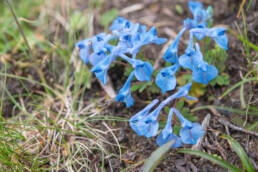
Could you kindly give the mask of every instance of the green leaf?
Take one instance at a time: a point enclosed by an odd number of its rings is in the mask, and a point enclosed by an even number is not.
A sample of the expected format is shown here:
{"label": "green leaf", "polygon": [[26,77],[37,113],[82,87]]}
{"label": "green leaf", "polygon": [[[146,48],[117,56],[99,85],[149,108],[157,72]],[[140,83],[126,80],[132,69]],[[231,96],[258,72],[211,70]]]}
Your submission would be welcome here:
{"label": "green leaf", "polygon": [[258,129],[258,121],[255,122],[246,128],[249,130],[252,131],[257,131]]}
{"label": "green leaf", "polygon": [[227,135],[224,134],[220,137],[226,139],[227,139],[227,140],[230,144],[231,146],[237,154],[241,160],[242,162],[243,168],[247,170],[249,172],[255,172],[255,170],[248,157],[244,150],[238,142],[236,141],[231,137]]}
{"label": "green leaf", "polygon": [[247,83],[245,82],[256,81],[254,80],[258,81],[258,77],[254,77],[252,78],[244,79],[232,86],[222,94],[223,95],[218,98],[221,99],[231,92],[233,90],[241,85]]}
{"label": "green leaf", "polygon": [[201,157],[211,161],[233,172],[242,172],[242,170],[236,167],[224,160],[217,157],[218,156],[211,155],[207,153],[195,150],[187,149],[179,149],[178,152],[181,153],[185,153],[198,156],[202,156]]}
{"label": "green leaf", "polygon": [[178,101],[176,104],[176,108],[180,111],[184,105],[184,101],[182,100]]}
{"label": "green leaf", "polygon": [[209,83],[213,86],[215,86],[217,84],[221,86],[226,85],[228,85],[230,82],[229,75],[224,73],[223,73],[221,74],[220,74],[214,79]]}
{"label": "green leaf", "polygon": [[116,8],[112,8],[112,9],[104,13],[101,18],[100,24],[105,27],[106,27],[116,18],[118,14],[118,10]]}
{"label": "green leaf", "polygon": [[133,92],[138,90],[139,92],[140,93],[144,91],[147,87],[153,84],[153,82],[151,81],[149,82],[144,82],[137,84],[136,84],[131,87],[131,91]]}
{"label": "green leaf", "polygon": [[169,151],[171,147],[175,142],[175,140],[173,140],[169,142],[160,147],[153,152],[152,153],[150,157],[146,160],[143,167],[143,171],[146,172],[150,172],[154,171],[154,170],[159,163],[164,157],[168,151]]}
{"label": "green leaf", "polygon": [[[206,109],[214,108],[220,110],[231,112],[236,113],[242,115],[246,115],[246,111],[241,110],[237,109],[235,109],[227,107],[218,106],[210,105],[203,105],[205,106],[200,106],[195,108],[191,110],[193,112]],[[250,109],[247,113],[247,114],[255,116],[258,116],[258,113],[255,111],[251,111]]]}
{"label": "green leaf", "polygon": [[205,53],[204,59],[210,64],[215,66],[219,71],[219,72],[223,72],[225,69],[225,63],[228,57],[227,54],[226,50],[225,50],[221,48],[217,45],[216,44],[215,48],[212,49],[207,51],[207,53]]}
{"label": "green leaf", "polygon": [[167,113],[169,113],[170,109],[168,106],[165,106],[164,111]]}

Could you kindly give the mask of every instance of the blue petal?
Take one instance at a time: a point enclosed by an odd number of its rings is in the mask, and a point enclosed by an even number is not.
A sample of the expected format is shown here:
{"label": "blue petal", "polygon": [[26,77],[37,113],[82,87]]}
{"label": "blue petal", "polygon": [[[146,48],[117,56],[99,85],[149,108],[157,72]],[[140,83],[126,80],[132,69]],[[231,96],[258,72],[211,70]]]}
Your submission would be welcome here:
{"label": "blue petal", "polygon": [[208,84],[209,82],[210,81],[215,78],[218,74],[218,71],[215,66],[209,65],[206,63],[206,70],[203,70],[203,68],[197,68],[193,70],[192,77],[193,81],[197,82],[198,83]]}
{"label": "blue petal", "polygon": [[192,84],[191,82],[187,84],[182,87],[179,87],[179,89],[173,96],[172,94],[173,98],[179,98],[187,96],[189,94]]}
{"label": "blue petal", "polygon": [[228,39],[225,33],[226,29],[227,28],[213,28],[208,32],[207,36],[209,36],[214,39],[217,44],[222,48],[226,50],[228,49]]}
{"label": "blue petal", "polygon": [[141,63],[137,65],[136,64],[135,71],[135,75],[137,79],[137,80],[142,81],[149,81],[151,80],[151,76],[153,72],[153,70],[152,65],[148,62],[143,62]]}
{"label": "blue petal", "polygon": [[166,51],[163,57],[165,60],[166,61],[167,61],[171,63],[178,63],[178,54],[177,56],[178,49],[178,45],[179,41],[183,34],[186,29],[184,27],[179,33],[174,41],[169,47]]}
{"label": "blue petal", "polygon": [[149,124],[147,124],[144,120],[147,116],[152,107],[156,105],[159,101],[160,100],[156,99],[154,100],[147,106],[142,110],[136,114],[134,116],[130,118],[129,123],[130,127],[140,136],[145,135],[145,134],[148,130],[147,129]]}
{"label": "blue petal", "polygon": [[206,11],[207,10],[204,10],[199,8],[195,10],[193,15],[195,20],[200,23],[203,22],[204,22],[208,19],[208,15]]}
{"label": "blue petal", "polygon": [[156,77],[156,78],[155,82],[158,87],[162,90],[162,93],[164,93],[171,90],[175,89],[176,85],[176,77],[174,75],[177,70],[178,70],[179,66],[178,65],[174,65],[169,67],[168,67],[161,70]]}
{"label": "blue petal", "polygon": [[124,85],[120,90],[115,100],[118,101],[126,103],[127,108],[128,108],[134,104],[134,101],[131,95],[130,88],[131,82],[134,76],[134,72],[132,72],[128,78],[125,84]]}
{"label": "blue petal", "polygon": [[165,144],[170,141],[175,140],[176,142],[171,146],[171,150],[173,148],[178,148],[182,146],[182,142],[181,138],[177,136],[174,134],[170,134],[168,137],[164,138],[162,134],[162,132],[156,139],[156,143],[160,146],[164,145]]}
{"label": "blue petal", "polygon": [[154,137],[157,133],[159,128],[159,124],[157,120],[153,121],[149,122],[151,123],[147,123],[147,125],[145,126],[147,126],[145,130],[147,131],[145,135],[146,138]]}
{"label": "blue petal", "polygon": [[138,121],[136,122],[130,122],[129,124],[132,129],[136,132],[138,136],[142,136],[145,135],[146,131],[147,132],[148,123],[147,125],[144,121]]}
{"label": "blue petal", "polygon": [[129,24],[127,23],[131,23],[129,21],[122,17],[120,17],[118,16],[113,22],[109,29],[112,31],[115,30],[119,30],[126,26],[127,25]]}
{"label": "blue petal", "polygon": [[187,127],[189,126],[183,127],[180,131],[180,136],[182,140],[185,144],[196,144],[197,140],[202,137],[204,133],[203,129],[201,125],[197,123],[192,123],[192,127]]}
{"label": "blue petal", "polygon": [[188,121],[187,119],[182,116],[182,115],[177,109],[173,108],[173,109],[175,113],[179,119],[181,123],[182,127],[187,127],[185,126],[190,127],[192,126],[192,122]]}
{"label": "blue petal", "polygon": [[108,70],[110,65],[112,62],[113,57],[111,56],[109,56],[105,58],[96,65],[91,69],[91,72],[94,72],[96,77],[105,85],[106,84],[106,80],[107,80],[106,74]]}
{"label": "blue petal", "polygon": [[203,7],[201,2],[188,1],[188,6],[192,14],[194,14],[194,11],[197,9],[202,9],[202,7]]}
{"label": "blue petal", "polygon": [[157,134],[159,126],[159,124],[157,120],[150,121],[146,121],[142,120],[144,121],[130,122],[130,127],[140,136],[144,136],[148,138],[155,136]]}
{"label": "blue petal", "polygon": [[81,48],[80,50],[80,54],[78,55],[80,55],[80,59],[83,60],[83,61],[86,65],[88,62],[89,55],[90,51],[90,46],[86,46],[85,48]]}
{"label": "blue petal", "polygon": [[197,98],[187,95],[184,97],[187,98],[187,99],[192,101],[195,100],[199,100]]}
{"label": "blue petal", "polygon": [[228,49],[228,39],[226,35],[220,35],[222,36],[212,37],[217,44],[222,48],[226,50]]}
{"label": "blue petal", "polygon": [[180,147],[182,143],[180,138],[177,136],[173,134],[173,131],[171,123],[174,111],[174,108],[171,108],[168,116],[167,122],[165,127],[159,135],[156,140],[156,143],[160,146],[161,146],[169,141],[173,140],[177,141],[170,147],[173,148]]}
{"label": "blue petal", "polygon": [[92,53],[89,58],[89,62],[94,66],[96,65],[105,58],[106,54],[106,53],[102,51],[97,53]]}
{"label": "blue petal", "polygon": [[154,99],[153,101],[142,110],[130,118],[129,122],[133,122],[132,123],[142,120],[145,116],[147,116],[152,107],[156,105],[159,101],[158,99]]}
{"label": "blue petal", "polygon": [[196,28],[198,25],[196,21],[192,19],[188,18],[186,19],[185,19],[183,23],[185,28],[189,30],[193,28]]}
{"label": "blue petal", "polygon": [[160,112],[163,107],[164,106],[159,106],[147,116],[142,120],[144,121],[146,125],[145,127],[146,133],[143,135],[148,138],[155,136],[157,134],[159,126],[159,124],[157,120]]}
{"label": "blue petal", "polygon": [[144,45],[152,43],[158,44],[159,45],[164,43],[168,40],[165,38],[161,38],[157,37],[156,32],[156,27],[154,26],[151,28],[150,28],[148,32],[144,34],[143,35],[142,40],[142,44]]}
{"label": "blue petal", "polygon": [[199,46],[196,42],[196,51],[194,51],[194,49],[189,50],[179,58],[179,63],[182,67],[192,70],[198,66],[203,60],[201,59],[203,59],[202,52],[201,54]]}
{"label": "blue petal", "polygon": [[171,90],[174,90],[176,86],[176,77],[173,75],[168,75],[165,73],[160,72],[157,76],[156,78],[156,82],[155,80],[157,86],[162,90],[162,93],[164,93]]}

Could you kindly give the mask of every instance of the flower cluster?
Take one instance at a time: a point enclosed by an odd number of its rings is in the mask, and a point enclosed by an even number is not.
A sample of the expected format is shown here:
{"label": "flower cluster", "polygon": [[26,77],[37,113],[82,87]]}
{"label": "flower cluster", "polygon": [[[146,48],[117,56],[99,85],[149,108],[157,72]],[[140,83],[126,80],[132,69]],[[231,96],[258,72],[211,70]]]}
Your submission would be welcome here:
{"label": "flower cluster", "polygon": [[[120,90],[116,98],[116,101],[120,101],[126,103],[126,106],[129,107],[133,105],[134,101],[131,95],[130,90],[131,81],[135,76],[138,81],[150,81],[153,70],[152,66],[149,62],[145,62],[141,60],[136,59],[136,56],[140,49],[145,45],[153,43],[156,44],[162,44],[168,40],[165,38],[161,38],[157,37],[156,32],[156,28],[154,27],[150,28],[147,32],[147,27],[143,25],[133,23],[121,17],[117,17],[114,21],[109,29],[111,30],[113,34],[100,33],[91,38],[79,41],[76,45],[80,50],[80,57],[87,65],[88,61],[93,67],[91,70],[100,81],[105,85],[107,80],[107,72],[110,66],[115,59],[119,57],[130,63],[134,70],[130,75],[124,85]],[[110,44],[110,40],[118,40],[117,46]]]}
{"label": "flower cluster", "polygon": [[[162,69],[156,76],[156,83],[163,93],[175,89],[176,85],[176,79],[175,74],[180,67],[192,70],[192,80],[198,83],[208,84],[210,80],[214,79],[218,74],[218,70],[213,66],[208,64],[204,59],[198,43],[194,43],[194,37],[201,41],[206,36],[211,38],[222,48],[227,49],[228,40],[225,34],[226,28],[207,28],[207,23],[211,18],[213,8],[209,7],[205,10],[200,2],[189,2],[188,4],[191,12],[193,15],[193,19],[187,18],[184,22],[184,26],[172,44],[168,48],[163,57],[166,61],[172,63],[173,65]],[[197,123],[193,123],[184,118],[176,108],[171,108],[168,115],[167,122],[165,126],[157,137],[155,142],[160,146],[171,140],[175,140],[175,142],[171,148],[179,147],[183,144],[195,144],[199,138],[203,136],[204,132],[202,126]],[[184,97],[189,100],[195,100],[197,99],[188,95],[190,90],[192,83],[189,83],[179,89],[176,93],[170,96],[159,104],[156,109],[151,112],[149,111],[160,101],[156,99],[154,100],[142,110],[130,118],[130,127],[140,136],[144,136],[148,138],[156,136],[158,133],[159,127],[158,116],[163,107],[173,100]],[[187,29],[189,32],[189,43],[184,54],[178,57],[178,48],[179,40]],[[172,122],[173,114],[175,114],[179,120],[182,127],[178,136],[173,133]]]}
{"label": "flower cluster", "polygon": [[[171,148],[181,147],[182,143],[189,144],[195,144],[198,139],[203,136],[203,130],[200,124],[191,122],[184,118],[176,108],[171,108],[169,114],[165,128],[161,132],[158,136],[156,140],[157,144],[160,146],[166,143],[171,140],[176,140],[175,144],[173,144]],[[148,138],[155,136],[158,132],[159,126],[158,118],[159,114],[163,107],[172,101],[180,98],[184,97],[190,100],[195,100],[197,99],[188,95],[191,87],[192,83],[188,83],[177,91],[176,93],[170,96],[160,103],[156,109],[151,112],[149,111],[160,101],[157,99],[154,100],[142,110],[130,118],[129,122],[132,129],[140,136],[144,136]],[[173,114],[174,112],[181,122],[182,128],[180,131],[180,137],[174,134],[173,133],[172,124],[172,120]]]}
{"label": "flower cluster", "polygon": [[[136,59],[137,54],[142,46],[153,43],[156,44],[163,44],[167,39],[157,37],[155,27],[150,28],[147,32],[146,26],[131,22],[121,17],[117,17],[110,28],[112,34],[101,33],[91,38],[80,41],[76,44],[80,50],[80,58],[87,64],[88,62],[93,65],[92,71],[101,82],[105,85],[107,78],[107,71],[114,60],[119,57],[128,62],[134,68],[124,85],[120,90],[115,100],[126,103],[127,108],[135,104],[130,91],[131,82],[134,77],[139,81],[150,81],[153,70],[152,65],[148,62]],[[212,9],[210,6],[205,10],[200,2],[189,2],[188,4],[194,19],[187,18],[183,23],[184,27],[179,33],[174,41],[169,47],[163,56],[164,60],[172,64],[171,66],[164,68],[157,74],[155,83],[161,90],[164,93],[175,89],[177,84],[175,74],[181,66],[192,71],[192,80],[198,83],[207,84],[218,75],[218,71],[215,66],[208,64],[204,59],[198,43],[194,40],[201,40],[205,37],[210,37],[222,48],[227,50],[228,39],[225,33],[226,29],[221,27],[217,28],[208,28],[208,22],[212,16]],[[174,107],[170,109],[166,124],[156,139],[157,144],[160,146],[171,140],[176,141],[172,148],[179,147],[183,144],[195,144],[199,138],[203,136],[203,130],[200,124],[191,122],[184,118],[178,110]],[[160,101],[156,99],[154,100],[142,110],[130,118],[129,122],[132,129],[140,136],[144,136],[148,138],[158,135],[159,125],[158,118],[161,111],[167,104],[177,99],[184,97],[189,100],[195,100],[197,99],[188,95],[192,85],[191,82],[178,89],[178,91],[164,100],[152,111],[150,110]],[[187,30],[189,33],[189,43],[183,55],[178,58],[178,48],[179,40]],[[180,121],[182,127],[178,136],[173,133],[172,120],[174,113]],[[110,43],[111,40],[118,40],[116,45]]]}
{"label": "flower cluster", "polygon": [[[190,1],[188,3],[190,10],[193,15],[193,19],[187,18],[184,22],[184,27],[179,33],[174,41],[169,47],[165,53],[163,57],[165,61],[172,63],[173,65],[166,68],[162,69],[156,77],[156,83],[162,91],[164,93],[171,90],[174,90],[176,86],[176,79],[175,74],[180,67],[192,70],[192,80],[199,83],[207,84],[218,75],[218,71],[215,66],[210,65],[204,60],[197,41],[194,45],[194,37],[201,41],[205,37],[209,37],[213,39],[221,48],[227,50],[228,39],[225,33],[226,29],[221,27],[217,28],[207,28],[208,19],[210,21],[212,14],[212,7],[209,6],[206,11],[203,8],[202,3],[198,2],[194,2]],[[178,57],[178,47],[179,41],[183,34],[187,29],[189,32],[189,43],[186,49],[184,54]]]}

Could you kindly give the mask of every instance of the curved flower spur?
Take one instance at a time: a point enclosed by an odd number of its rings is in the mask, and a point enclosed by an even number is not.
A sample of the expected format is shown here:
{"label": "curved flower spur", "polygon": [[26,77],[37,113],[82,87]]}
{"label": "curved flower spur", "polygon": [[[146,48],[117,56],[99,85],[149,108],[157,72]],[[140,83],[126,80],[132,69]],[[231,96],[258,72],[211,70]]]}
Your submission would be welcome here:
{"label": "curved flower spur", "polygon": [[[149,62],[145,62],[141,60],[136,59],[137,54],[141,48],[145,45],[153,43],[156,44],[163,44],[168,40],[165,38],[161,38],[157,37],[156,32],[155,26],[151,28],[147,31],[147,27],[138,23],[132,23],[124,18],[118,16],[114,21],[109,29],[112,31],[113,35],[109,34],[103,33],[98,34],[91,38],[80,41],[76,44],[80,50],[80,57],[87,65],[88,61],[93,67],[91,70],[100,81],[105,85],[107,81],[107,73],[111,65],[116,58],[119,57],[130,63],[134,70],[129,77],[117,96],[115,101],[120,101],[125,103],[127,107],[131,107],[134,103],[133,99],[130,93],[130,84],[134,76],[135,76],[138,81],[150,81],[153,70],[152,66]],[[118,40],[117,45],[113,45],[109,42],[112,40]]]}

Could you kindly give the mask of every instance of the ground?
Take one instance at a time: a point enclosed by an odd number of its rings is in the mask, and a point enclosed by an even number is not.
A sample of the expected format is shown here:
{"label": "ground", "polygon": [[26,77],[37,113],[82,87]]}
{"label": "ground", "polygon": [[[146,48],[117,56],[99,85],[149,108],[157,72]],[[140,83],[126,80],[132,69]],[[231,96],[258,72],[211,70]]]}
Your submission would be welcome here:
{"label": "ground", "polygon": [[[156,25],[158,35],[167,38],[171,42],[180,30],[184,19],[191,16],[185,0],[156,0],[130,1],[124,0],[96,1],[42,0],[37,4],[21,1],[17,3],[11,2],[18,19],[32,49],[32,53],[29,52],[5,1],[0,1],[3,16],[0,20],[2,26],[0,40],[4,43],[0,48],[1,84],[0,88],[1,98],[1,129],[3,141],[0,145],[7,144],[11,148],[5,152],[4,145],[0,147],[1,153],[7,155],[0,158],[0,171],[45,171],[49,170],[64,171],[141,171],[144,160],[149,157],[154,150],[158,148],[154,139],[148,139],[138,136],[129,126],[127,120],[141,109],[146,106],[147,102],[155,98],[163,99],[171,95],[173,91],[163,94],[161,92],[151,93],[147,91],[132,93],[136,104],[128,109],[122,104],[110,99],[97,80],[89,71],[91,67],[81,63],[74,46],[76,42],[89,36],[108,30],[108,26],[101,24],[102,16],[113,8],[118,10],[118,15],[123,16],[133,22],[138,22],[149,27]],[[223,73],[229,75],[230,84],[212,86],[208,84],[205,94],[199,96],[199,101],[193,104],[185,104],[197,118],[198,122],[202,123],[203,119],[209,114],[211,115],[206,134],[202,142],[200,150],[216,155],[241,169],[241,161],[225,139],[220,138],[221,133],[228,134],[241,144],[256,169],[258,162],[258,140],[256,135],[247,132],[250,131],[257,132],[258,99],[257,74],[257,52],[242,42],[234,33],[238,35],[240,30],[250,43],[257,44],[257,2],[250,0],[244,6],[245,18],[237,17],[242,1],[238,0],[233,2],[228,0],[214,1],[208,0],[203,2],[206,8],[209,4],[214,8],[213,26],[223,26],[233,29],[227,32],[229,40],[228,56]],[[216,171],[222,172],[227,170],[209,161],[199,157],[178,153],[176,149],[171,151],[158,166],[155,171]],[[145,58],[158,63],[158,69],[166,65],[161,57],[164,50],[163,46],[148,45],[141,52]],[[113,87],[117,93],[127,78],[123,76],[126,69],[117,63],[109,72]],[[221,99],[223,93],[237,83],[251,78],[255,79],[235,89]],[[226,125],[225,121],[248,131],[243,132]],[[186,46],[187,40],[180,45],[181,50]],[[210,104],[208,108],[197,109]]]}

